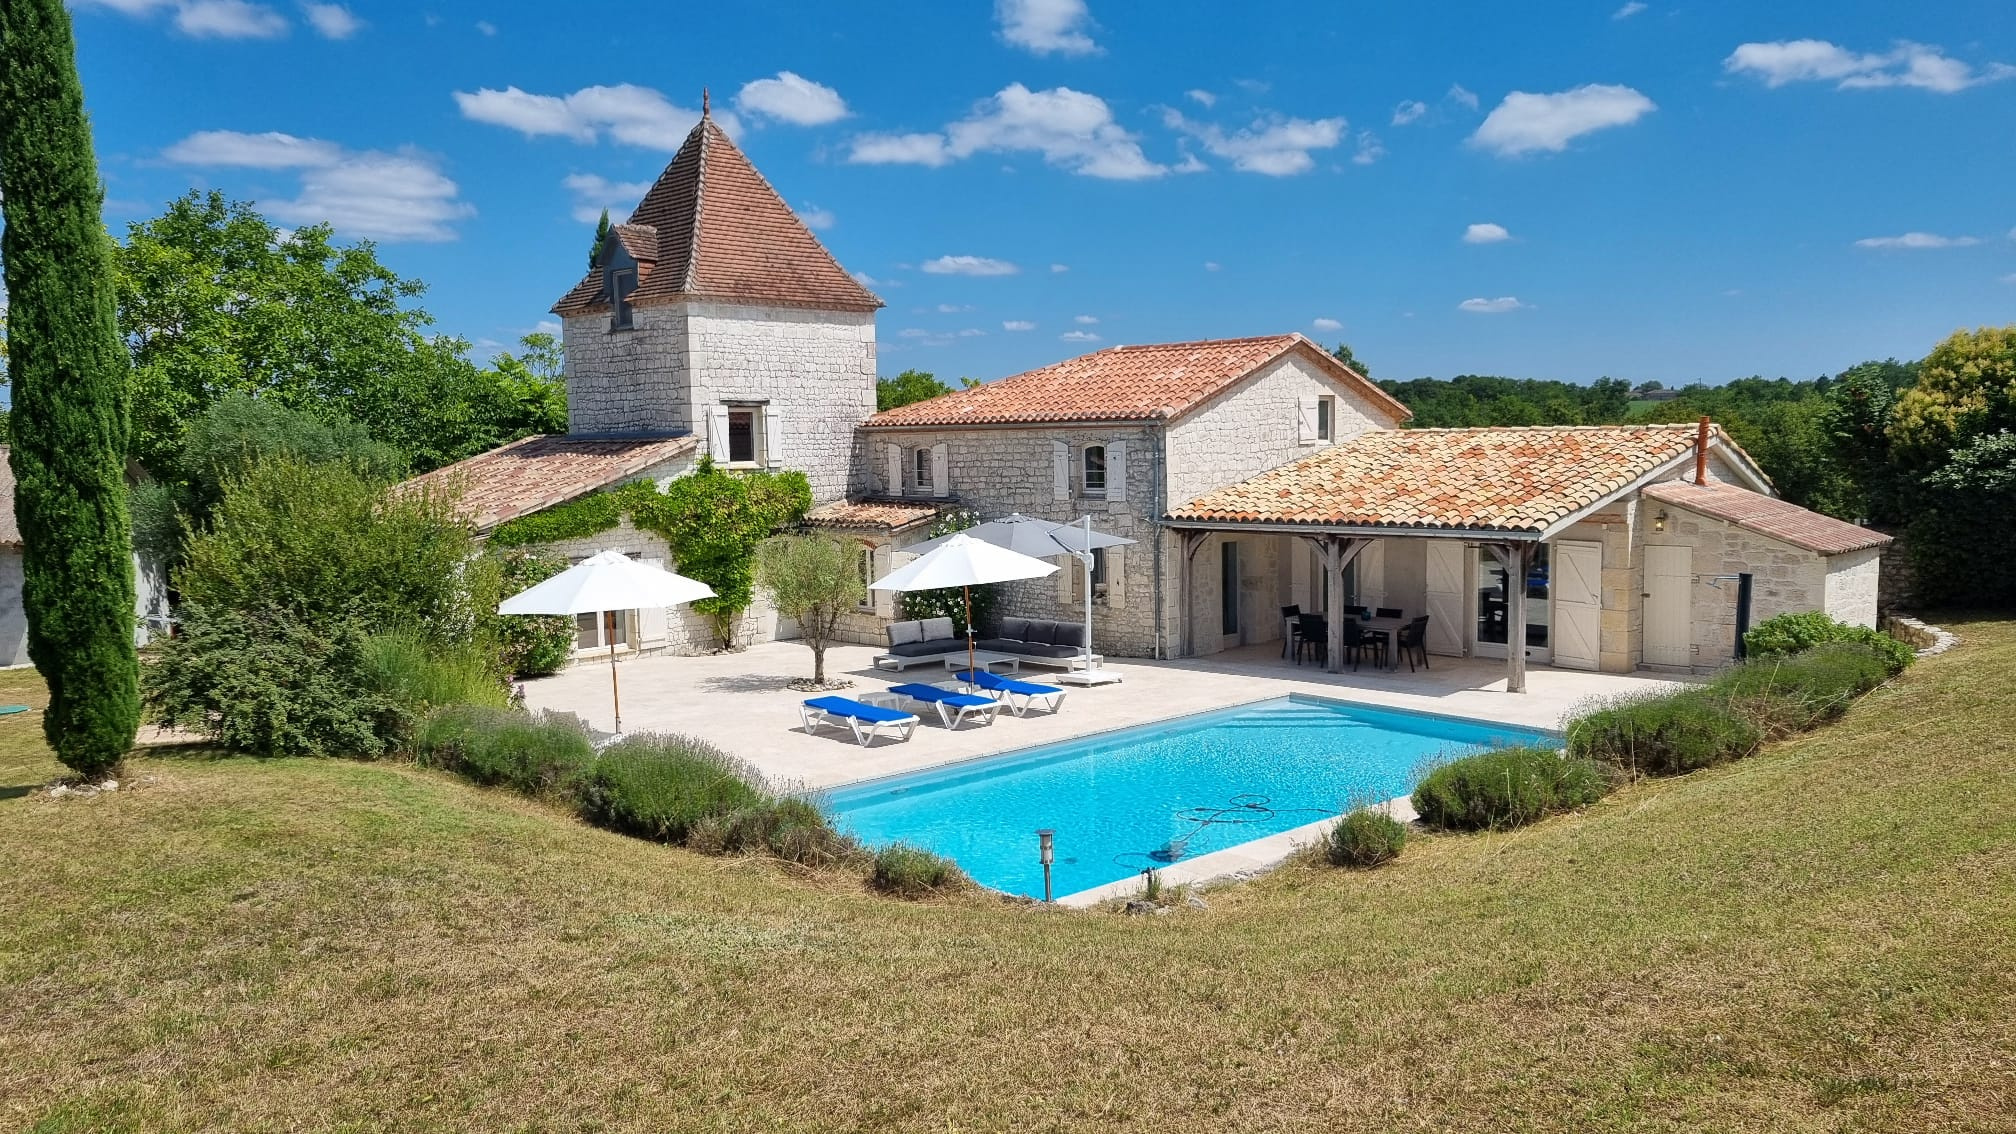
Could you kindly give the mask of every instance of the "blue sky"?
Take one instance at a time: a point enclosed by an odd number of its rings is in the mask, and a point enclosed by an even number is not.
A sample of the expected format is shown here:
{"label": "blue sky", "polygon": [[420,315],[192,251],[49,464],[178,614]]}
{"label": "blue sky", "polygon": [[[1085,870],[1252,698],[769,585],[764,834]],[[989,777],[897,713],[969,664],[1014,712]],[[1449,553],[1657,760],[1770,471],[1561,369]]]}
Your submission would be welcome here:
{"label": "blue sky", "polygon": [[595,211],[632,205],[695,120],[703,86],[739,144],[845,264],[880,292],[882,367],[994,378],[1105,345],[1300,331],[1325,342],[1348,340],[1380,377],[1491,373],[1536,377],[1717,382],[1753,373],[1811,376],[1873,357],[1917,357],[1954,328],[2016,319],[2016,33],[2006,2],[1410,4],[1087,0],[640,4],[583,14],[575,5],[173,0],[73,0],[84,77],[116,232],[191,187],[220,188],[290,225],[330,218],[344,237],[377,239],[385,262],[430,284],[426,307],[483,354],[537,326],[580,271]]}

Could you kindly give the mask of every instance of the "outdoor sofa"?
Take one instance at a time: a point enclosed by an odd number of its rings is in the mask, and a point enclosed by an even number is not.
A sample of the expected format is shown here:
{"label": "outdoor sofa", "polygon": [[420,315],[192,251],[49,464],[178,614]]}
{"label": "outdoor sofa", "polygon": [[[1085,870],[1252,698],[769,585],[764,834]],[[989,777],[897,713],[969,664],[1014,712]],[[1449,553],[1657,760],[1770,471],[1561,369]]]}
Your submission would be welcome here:
{"label": "outdoor sofa", "polygon": [[[1003,617],[992,636],[977,639],[973,647],[979,651],[1016,656],[1025,662],[1063,668],[1076,668],[1085,656],[1084,626],[1079,622],[1013,617]],[[901,671],[915,664],[939,663],[968,651],[966,639],[956,636],[949,616],[929,619],[894,622],[887,627],[889,649],[873,659],[874,666]],[[1097,655],[1093,655],[1093,665],[1104,661]]]}

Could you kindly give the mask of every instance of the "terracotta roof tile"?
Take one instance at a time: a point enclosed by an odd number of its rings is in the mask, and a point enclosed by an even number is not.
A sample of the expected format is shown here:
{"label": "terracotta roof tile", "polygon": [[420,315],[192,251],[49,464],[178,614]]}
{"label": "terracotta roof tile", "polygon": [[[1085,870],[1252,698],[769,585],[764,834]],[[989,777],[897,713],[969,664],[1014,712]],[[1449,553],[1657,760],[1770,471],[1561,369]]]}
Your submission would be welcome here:
{"label": "terracotta roof tile", "polygon": [[[1366,433],[1316,454],[1198,498],[1172,510],[1171,519],[1402,528],[1443,528],[1536,533],[1574,512],[1594,504],[1692,448],[1696,425],[1664,426],[1560,427],[1397,430]],[[1729,445],[1718,427],[1712,444]]]}
{"label": "terracotta roof tile", "polygon": [[1299,346],[1326,361],[1332,373],[1403,420],[1412,416],[1406,407],[1299,334],[1114,347],[877,414],[868,419],[865,427],[951,426],[1125,420],[1165,420],[1182,414]]}
{"label": "terracotta roof tile", "polygon": [[1890,536],[1733,485],[1717,482],[1701,485],[1674,480],[1646,487],[1647,496],[1725,521],[1824,556],[1888,545]]}
{"label": "terracotta roof tile", "polygon": [[865,499],[831,503],[815,509],[805,516],[805,524],[820,527],[897,531],[935,519],[944,509],[944,505],[910,500]]}
{"label": "terracotta roof tile", "polygon": [[[704,117],[625,223],[615,232],[633,258],[656,263],[641,275],[631,302],[640,306],[687,297],[862,312],[880,309],[882,301],[846,272],[710,117]],[[600,270],[593,269],[551,309],[567,317],[602,310]]]}
{"label": "terracotta roof tile", "polygon": [[463,460],[405,482],[402,488],[462,486],[461,510],[480,530],[486,531],[507,520],[541,510],[616,483],[695,449],[698,441],[691,434],[668,437],[584,437],[539,434]]}

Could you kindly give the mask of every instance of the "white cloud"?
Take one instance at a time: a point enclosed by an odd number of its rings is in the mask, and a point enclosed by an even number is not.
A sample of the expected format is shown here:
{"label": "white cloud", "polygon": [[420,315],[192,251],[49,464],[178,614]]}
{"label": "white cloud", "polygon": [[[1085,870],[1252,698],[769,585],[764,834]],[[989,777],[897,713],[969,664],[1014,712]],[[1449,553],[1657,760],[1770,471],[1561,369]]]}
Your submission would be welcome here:
{"label": "white cloud", "polygon": [[1217,272],[1221,269],[1221,265],[1217,262],[1213,261],[1206,261],[1203,265],[1204,270],[1208,272]]}
{"label": "white cloud", "polygon": [[555,320],[543,319],[536,322],[532,328],[531,333],[554,335],[560,335],[563,329],[562,324]]}
{"label": "white cloud", "polygon": [[1949,237],[1931,233],[1913,231],[1897,235],[1865,238],[1855,241],[1855,245],[1862,248],[1890,250],[1921,250],[1973,246],[1981,242],[1973,236]]}
{"label": "white cloud", "polygon": [[1216,105],[1217,96],[1210,91],[1199,89],[1192,89],[1185,92],[1185,96],[1191,100],[1208,109]]}
{"label": "white cloud", "polygon": [[335,143],[278,133],[244,134],[228,131],[207,131],[191,135],[164,151],[165,158],[179,164],[228,168],[300,170],[300,194],[294,198],[262,198],[258,203],[267,216],[292,225],[328,223],[347,236],[388,241],[441,242],[457,238],[452,223],[474,214],[474,208],[459,199],[459,186],[440,171],[434,159],[410,148],[396,152],[347,150]]}
{"label": "white cloud", "polygon": [[1109,106],[1097,96],[1062,87],[1037,92],[1015,82],[976,106],[973,113],[936,133],[868,134],[853,139],[848,161],[865,164],[917,164],[936,167],[983,152],[1037,151],[1048,164],[1087,176],[1124,180],[1157,177],[1168,170],[1145,156],[1136,137],[1118,125]]}
{"label": "white cloud", "polygon": [[1612,13],[1611,20],[1620,21],[1628,19],[1647,10],[1648,5],[1640,0],[1630,0]]}
{"label": "white cloud", "polygon": [[333,164],[343,156],[343,148],[336,143],[275,132],[253,134],[221,130],[196,132],[168,147],[162,154],[166,159],[177,164],[268,169],[298,168]]}
{"label": "white cloud", "polygon": [[1821,39],[1794,40],[1740,44],[1723,63],[1727,72],[1754,75],[1773,88],[1801,81],[1834,82],[1839,89],[1909,87],[1951,94],[1981,84],[2016,77],[2016,67],[2001,63],[1989,63],[1978,68],[1947,56],[1939,48],[1901,40],[1889,53],[1857,53]]}
{"label": "white cloud", "polygon": [[1469,224],[1462,238],[1465,243],[1474,244],[1486,244],[1510,240],[1510,233],[1502,225],[1486,222]]}
{"label": "white cloud", "polygon": [[837,217],[831,210],[808,204],[795,210],[800,220],[811,230],[822,231],[832,228],[837,222]]}
{"label": "white cloud", "polygon": [[1095,325],[1101,321],[1095,316],[1087,314],[1081,314],[1074,317],[1074,322],[1081,325]]}
{"label": "white cloud", "polygon": [[1002,38],[1008,43],[1038,54],[1058,53],[1068,55],[1086,54],[1098,51],[1097,44],[1085,33],[1091,17],[1083,0],[996,0],[996,14]]}
{"label": "white cloud", "polygon": [[[1069,265],[1058,263],[1052,263],[1049,268],[1050,272],[1054,274],[1059,274],[1071,271]],[[2012,237],[2016,237],[2016,232],[2012,232]]]}
{"label": "white cloud", "polygon": [[1015,264],[1006,261],[970,255],[945,255],[923,262],[921,270],[930,274],[962,275],[990,277],[1016,274],[1019,270]]}
{"label": "white cloud", "polygon": [[859,283],[865,287],[872,288],[878,286],[878,281],[866,272],[858,271],[850,271],[849,274]]}
{"label": "white cloud", "polygon": [[898,332],[899,337],[908,338],[922,338],[929,337],[931,332],[921,328],[905,328]]}
{"label": "white cloud", "polygon": [[1059,336],[1062,341],[1088,343],[1102,341],[1102,337],[1095,333],[1086,331],[1068,331]]}
{"label": "white cloud", "polygon": [[1486,118],[1470,139],[1472,144],[1507,157],[1539,152],[1562,152],[1576,137],[1607,128],[1628,125],[1657,108],[1644,94],[1622,85],[1590,84],[1553,94],[1536,94],[1520,91],[1510,92]]}
{"label": "white cloud", "polygon": [[478,20],[474,26],[479,33],[487,37],[495,37],[498,33],[498,29],[496,25],[486,20]]}
{"label": "white cloud", "polygon": [[271,8],[244,0],[184,0],[176,7],[175,26],[185,34],[203,38],[275,38],[285,35],[288,30],[288,22]]}
{"label": "white cloud", "polygon": [[2000,277],[2000,282],[2011,284],[2016,284],[2016,273],[2010,273]]}
{"label": "white cloud", "polygon": [[978,328],[964,328],[957,332],[957,336],[962,338],[983,337],[987,334],[985,331]]}
{"label": "white cloud", "polygon": [[1194,137],[1209,153],[1231,161],[1236,169],[1273,176],[1286,176],[1305,172],[1315,166],[1311,151],[1337,147],[1345,137],[1346,120],[1341,117],[1312,120],[1271,115],[1257,120],[1251,125],[1229,134],[1214,124],[1192,122],[1175,109],[1164,110],[1164,125]]}
{"label": "white cloud", "polygon": [[1407,100],[1398,104],[1392,114],[1391,126],[1404,126],[1412,123],[1424,116],[1428,110],[1426,103],[1416,100]]}
{"label": "white cloud", "polygon": [[973,304],[961,305],[946,303],[936,305],[936,311],[941,314],[962,313],[974,310]]}
{"label": "white cloud", "polygon": [[618,182],[593,174],[573,174],[563,179],[562,185],[573,194],[574,202],[570,215],[577,221],[591,224],[598,221],[602,211],[606,208],[615,224],[626,221],[633,207],[651,187],[652,182]]}
{"label": "white cloud", "polygon": [[107,8],[128,16],[137,16],[149,14],[156,8],[171,6],[176,0],[79,0],[80,3]]}
{"label": "white cloud", "polygon": [[803,126],[826,124],[846,117],[849,113],[843,99],[835,90],[786,70],[778,73],[776,77],[755,80],[745,84],[735,98],[736,106],[745,112]]}
{"label": "white cloud", "polygon": [[1475,112],[1480,106],[1478,95],[1459,84],[1453,84],[1444,97],[1445,101],[1453,102]]}
{"label": "white cloud", "polygon": [[1325,317],[1319,317],[1312,320],[1311,327],[1317,331],[1326,332],[1334,332],[1342,329],[1342,323],[1336,319]]}
{"label": "white cloud", "polygon": [[[501,90],[482,88],[474,92],[453,92],[464,118],[517,130],[528,137],[561,136],[586,144],[604,135],[617,142],[662,151],[676,151],[699,118],[699,112],[674,105],[659,91],[631,84],[588,87],[564,96],[533,94],[512,86]],[[717,114],[714,120],[732,134],[736,125],[733,115]]]}
{"label": "white cloud", "polygon": [[320,35],[333,40],[347,39],[363,27],[363,22],[342,4],[305,2],[301,6],[309,23]]}
{"label": "white cloud", "polygon": [[1385,155],[1386,149],[1374,133],[1368,130],[1360,130],[1357,136],[1356,148],[1351,160],[1355,165],[1371,165]]}
{"label": "white cloud", "polygon": [[1012,332],[1026,332],[1036,328],[1036,322],[1024,320],[1009,320],[1002,323],[1002,330]]}
{"label": "white cloud", "polygon": [[1501,313],[1523,308],[1528,306],[1515,297],[1505,296],[1496,298],[1473,298],[1465,300],[1458,304],[1458,308],[1463,311],[1477,313]]}

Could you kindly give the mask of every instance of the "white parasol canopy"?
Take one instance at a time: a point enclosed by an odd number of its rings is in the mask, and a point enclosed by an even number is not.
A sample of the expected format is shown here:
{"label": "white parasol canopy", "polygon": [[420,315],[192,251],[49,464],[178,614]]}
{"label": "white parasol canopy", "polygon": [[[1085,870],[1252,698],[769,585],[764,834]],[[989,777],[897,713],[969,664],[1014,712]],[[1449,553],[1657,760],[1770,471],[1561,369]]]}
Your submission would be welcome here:
{"label": "white parasol canopy", "polygon": [[975,650],[969,586],[1048,576],[1058,570],[1058,566],[972,537],[962,531],[943,538],[927,553],[870,584],[871,589],[903,592],[961,587],[965,598],[970,671],[973,667]]}
{"label": "white parasol canopy", "polygon": [[613,627],[613,612],[636,609],[669,607],[716,596],[707,584],[634,560],[614,549],[606,550],[498,604],[500,615],[566,615],[607,612],[613,629],[609,636],[612,691],[612,706],[616,736],[622,735]]}

